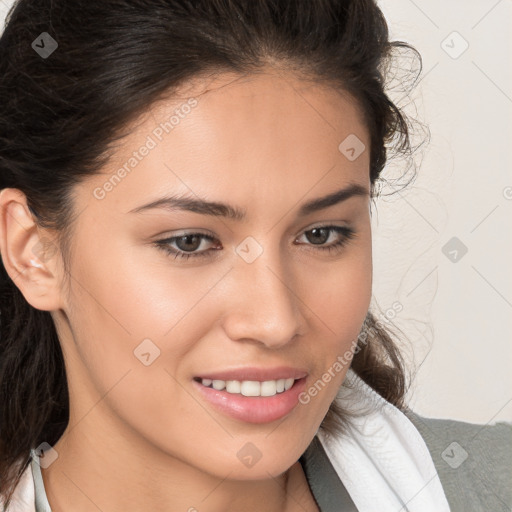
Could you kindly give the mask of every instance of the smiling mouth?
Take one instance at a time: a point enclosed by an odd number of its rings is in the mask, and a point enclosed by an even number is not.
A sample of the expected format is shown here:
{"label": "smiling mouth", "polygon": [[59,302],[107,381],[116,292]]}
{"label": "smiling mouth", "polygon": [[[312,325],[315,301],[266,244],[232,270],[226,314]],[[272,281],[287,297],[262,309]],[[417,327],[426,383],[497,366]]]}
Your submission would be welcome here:
{"label": "smiling mouth", "polygon": [[204,379],[197,377],[193,379],[206,387],[221,391],[225,391],[228,393],[242,395],[248,397],[267,397],[282,393],[291,389],[295,382],[302,379],[293,379],[293,378],[263,381],[243,380],[244,381],[231,380]]}

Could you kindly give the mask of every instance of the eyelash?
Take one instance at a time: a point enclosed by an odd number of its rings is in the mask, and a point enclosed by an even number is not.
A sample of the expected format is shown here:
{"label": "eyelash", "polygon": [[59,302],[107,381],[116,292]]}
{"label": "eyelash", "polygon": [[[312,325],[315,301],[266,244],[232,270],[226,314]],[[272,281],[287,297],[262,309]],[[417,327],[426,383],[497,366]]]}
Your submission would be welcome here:
{"label": "eyelash", "polygon": [[[212,241],[216,240],[214,237],[200,232],[189,232],[178,236],[172,237],[154,242],[157,248],[161,249],[169,255],[175,255],[175,258],[201,258],[210,256],[213,249],[209,249],[201,252],[187,252],[171,248],[170,244],[177,239],[183,238],[189,236],[199,236],[205,240]],[[308,230],[303,233],[307,233],[317,229],[321,230],[326,229],[332,232],[337,232],[343,236],[336,242],[326,246],[322,246],[317,244],[311,244],[321,251],[328,251],[329,253],[333,251],[340,251],[349,241],[357,236],[354,229],[346,227],[330,225],[324,226],[317,226]]]}

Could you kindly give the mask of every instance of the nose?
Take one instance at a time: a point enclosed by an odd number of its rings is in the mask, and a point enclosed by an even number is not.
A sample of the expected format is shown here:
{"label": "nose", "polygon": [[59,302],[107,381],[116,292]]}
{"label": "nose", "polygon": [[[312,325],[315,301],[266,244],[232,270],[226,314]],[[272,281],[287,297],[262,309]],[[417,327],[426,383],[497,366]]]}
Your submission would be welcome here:
{"label": "nose", "polygon": [[234,268],[229,274],[229,282],[227,292],[231,298],[226,309],[223,323],[226,334],[234,341],[252,341],[260,343],[270,348],[280,348],[291,342],[297,335],[301,334],[304,320],[303,314],[304,300],[295,290],[296,284],[291,268],[281,262],[281,256],[266,249],[254,262],[248,263],[241,258],[236,258]]}

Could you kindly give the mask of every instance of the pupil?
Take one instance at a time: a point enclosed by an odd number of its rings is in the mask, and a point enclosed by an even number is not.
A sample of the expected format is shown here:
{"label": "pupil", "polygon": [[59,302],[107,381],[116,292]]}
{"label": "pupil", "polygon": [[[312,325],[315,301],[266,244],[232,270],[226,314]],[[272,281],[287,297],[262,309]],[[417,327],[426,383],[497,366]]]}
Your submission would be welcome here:
{"label": "pupil", "polygon": [[[186,235],[181,237],[177,240],[177,244],[181,250],[194,250],[198,248],[198,240],[200,243],[199,237],[196,235]],[[180,247],[180,242],[182,241],[185,240],[186,242],[185,247]],[[190,239],[194,240],[195,238],[195,245]],[[187,245],[191,243],[193,247],[187,246]]]}
{"label": "pupil", "polygon": [[[326,235],[326,231],[328,231],[324,228],[315,228],[310,231],[313,235],[313,240],[309,240],[314,243],[315,241],[315,236],[316,238],[317,236],[316,241],[320,243],[324,243],[327,240]],[[318,240],[318,234],[320,234],[320,240]],[[323,237],[321,234],[323,231]]]}

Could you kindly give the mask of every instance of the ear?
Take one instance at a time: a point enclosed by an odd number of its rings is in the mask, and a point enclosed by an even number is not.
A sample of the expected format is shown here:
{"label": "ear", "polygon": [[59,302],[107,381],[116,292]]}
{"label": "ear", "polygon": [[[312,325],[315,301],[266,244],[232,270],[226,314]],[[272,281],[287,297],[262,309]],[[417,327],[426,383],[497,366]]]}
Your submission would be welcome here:
{"label": "ear", "polygon": [[18,189],[10,188],[0,190],[0,252],[3,264],[8,274],[30,305],[37,309],[47,311],[62,309],[60,275],[62,267],[60,253],[52,239],[36,224],[28,207],[25,194]]}

